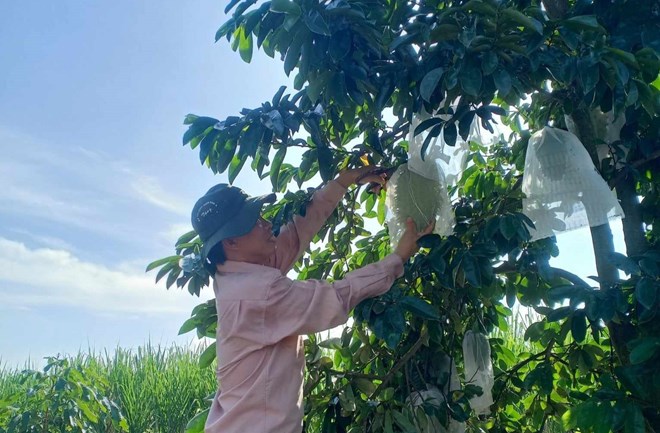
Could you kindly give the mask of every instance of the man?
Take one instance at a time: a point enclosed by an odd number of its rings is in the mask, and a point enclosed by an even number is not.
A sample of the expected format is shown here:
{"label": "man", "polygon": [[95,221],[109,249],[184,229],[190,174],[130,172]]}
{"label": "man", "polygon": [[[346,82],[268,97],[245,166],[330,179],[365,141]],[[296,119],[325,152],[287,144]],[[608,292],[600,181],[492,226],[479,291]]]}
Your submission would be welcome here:
{"label": "man", "polygon": [[420,234],[411,219],[395,251],[380,261],[346,274],[344,279],[332,282],[319,280],[291,280],[285,276],[307,247],[352,184],[376,182],[382,186],[386,180],[374,166],[345,171],[314,194],[304,217],[297,216],[274,237],[272,225],[260,216],[263,203],[274,202],[274,195],[252,198],[236,187],[220,184],[210,189],[193,207],[192,223],[203,242],[202,257],[215,266],[214,287],[218,315],[217,348],[219,389],[215,396],[205,427],[206,433],[300,433],[302,428],[302,390],[304,363],[303,335],[330,329],[347,321],[349,311],[362,300],[385,293],[403,272],[403,264],[418,250],[417,239],[433,230],[432,223]]}

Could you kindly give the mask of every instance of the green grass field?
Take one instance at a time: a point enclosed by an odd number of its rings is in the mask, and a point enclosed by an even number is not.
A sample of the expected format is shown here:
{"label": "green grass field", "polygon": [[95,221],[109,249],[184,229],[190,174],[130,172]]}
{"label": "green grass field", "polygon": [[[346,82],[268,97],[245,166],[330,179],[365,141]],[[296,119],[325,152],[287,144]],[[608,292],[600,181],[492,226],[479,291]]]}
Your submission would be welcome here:
{"label": "green grass field", "polygon": [[[177,346],[164,347],[150,344],[134,350],[118,348],[112,353],[82,353],[64,358],[66,365],[58,369],[51,385],[48,375],[55,367],[46,372],[27,369],[11,369],[4,367],[0,369],[0,432],[10,432],[9,424],[11,419],[29,412],[32,420],[23,425],[19,422],[12,430],[17,432],[30,431],[40,432],[63,431],[116,431],[108,420],[96,419],[96,423],[90,421],[91,430],[81,428],[76,421],[76,412],[84,419],[84,411],[93,400],[90,392],[85,393],[85,387],[89,387],[117,405],[124,417],[123,426],[129,433],[179,433],[184,431],[187,421],[202,408],[208,407],[206,399],[214,393],[216,386],[215,374],[212,367],[201,369],[197,361],[201,351]],[[45,429],[28,429],[28,425],[37,424],[47,418],[51,413],[52,427]],[[65,371],[75,370],[68,385],[61,381]],[[51,400],[50,407],[36,400]],[[83,411],[75,412],[72,406],[76,406]],[[53,414],[64,419],[63,425]],[[57,403],[59,407],[52,407]]]}

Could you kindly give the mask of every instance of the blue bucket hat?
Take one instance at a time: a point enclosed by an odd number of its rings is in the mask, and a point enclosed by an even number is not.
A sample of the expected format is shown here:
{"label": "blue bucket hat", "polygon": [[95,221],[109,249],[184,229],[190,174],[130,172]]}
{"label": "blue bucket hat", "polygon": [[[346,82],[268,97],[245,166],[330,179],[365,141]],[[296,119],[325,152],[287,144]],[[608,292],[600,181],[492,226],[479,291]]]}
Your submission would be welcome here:
{"label": "blue bucket hat", "polygon": [[261,214],[262,207],[266,203],[274,203],[277,197],[274,193],[257,197],[249,197],[242,189],[226,184],[218,184],[210,189],[194,205],[191,216],[192,226],[198,234],[203,243],[201,254],[204,261],[208,256],[209,251],[224,239],[245,235],[252,230]]}

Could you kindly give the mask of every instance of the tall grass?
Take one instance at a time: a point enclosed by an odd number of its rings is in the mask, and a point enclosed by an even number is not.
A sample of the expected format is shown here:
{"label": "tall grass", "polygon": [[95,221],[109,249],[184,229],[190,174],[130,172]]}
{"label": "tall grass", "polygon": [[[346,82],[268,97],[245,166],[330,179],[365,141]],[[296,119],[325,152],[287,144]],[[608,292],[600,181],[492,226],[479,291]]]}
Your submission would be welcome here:
{"label": "tall grass", "polygon": [[490,337],[495,338],[500,338],[503,342],[503,346],[507,348],[517,355],[532,350],[532,345],[524,339],[524,335],[528,327],[533,323],[541,320],[541,316],[530,307],[524,307],[517,304],[512,310],[512,315],[506,318],[504,325],[504,329],[496,328],[491,332]]}
{"label": "tall grass", "polygon": [[[112,387],[112,394],[122,409],[127,420],[131,433],[150,431],[159,432],[181,432],[189,419],[201,408],[206,407],[204,400],[215,391],[216,381],[213,368],[200,369],[197,363],[200,352],[181,348],[176,346],[165,348],[158,346],[147,345],[134,351],[118,349],[111,355],[106,353],[102,364],[95,367],[106,371]],[[91,358],[95,363],[98,358]]]}
{"label": "tall grass", "polygon": [[[213,367],[201,369],[198,365],[198,358],[204,348],[193,349],[176,346],[164,347],[160,345],[148,344],[133,350],[118,348],[113,352],[81,352],[68,358],[72,364],[89,373],[93,377],[100,377],[109,383],[109,398],[119,406],[127,422],[130,433],[180,433],[184,431],[186,424],[200,409],[208,407],[206,400],[216,389],[215,373]],[[19,369],[10,369],[5,366],[0,369],[0,401],[17,392],[25,392],[30,387],[30,383],[20,384],[21,374]]]}

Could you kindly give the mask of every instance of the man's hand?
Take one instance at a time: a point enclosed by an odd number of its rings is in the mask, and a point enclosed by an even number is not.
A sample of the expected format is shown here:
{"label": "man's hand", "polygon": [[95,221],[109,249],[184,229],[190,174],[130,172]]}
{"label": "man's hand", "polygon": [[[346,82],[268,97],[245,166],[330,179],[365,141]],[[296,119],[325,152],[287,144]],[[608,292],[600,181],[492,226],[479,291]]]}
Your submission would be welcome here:
{"label": "man's hand", "polygon": [[417,242],[419,238],[432,232],[435,226],[435,221],[431,222],[423,231],[417,232],[416,225],[412,218],[408,218],[406,222],[406,228],[394,252],[401,257],[404,262],[407,262],[419,249]]}
{"label": "man's hand", "polygon": [[384,187],[387,181],[387,175],[379,166],[366,166],[363,167],[352,169],[342,171],[335,180],[344,187],[347,188],[356,183],[363,184],[370,184],[374,183],[380,186],[381,188]]}

